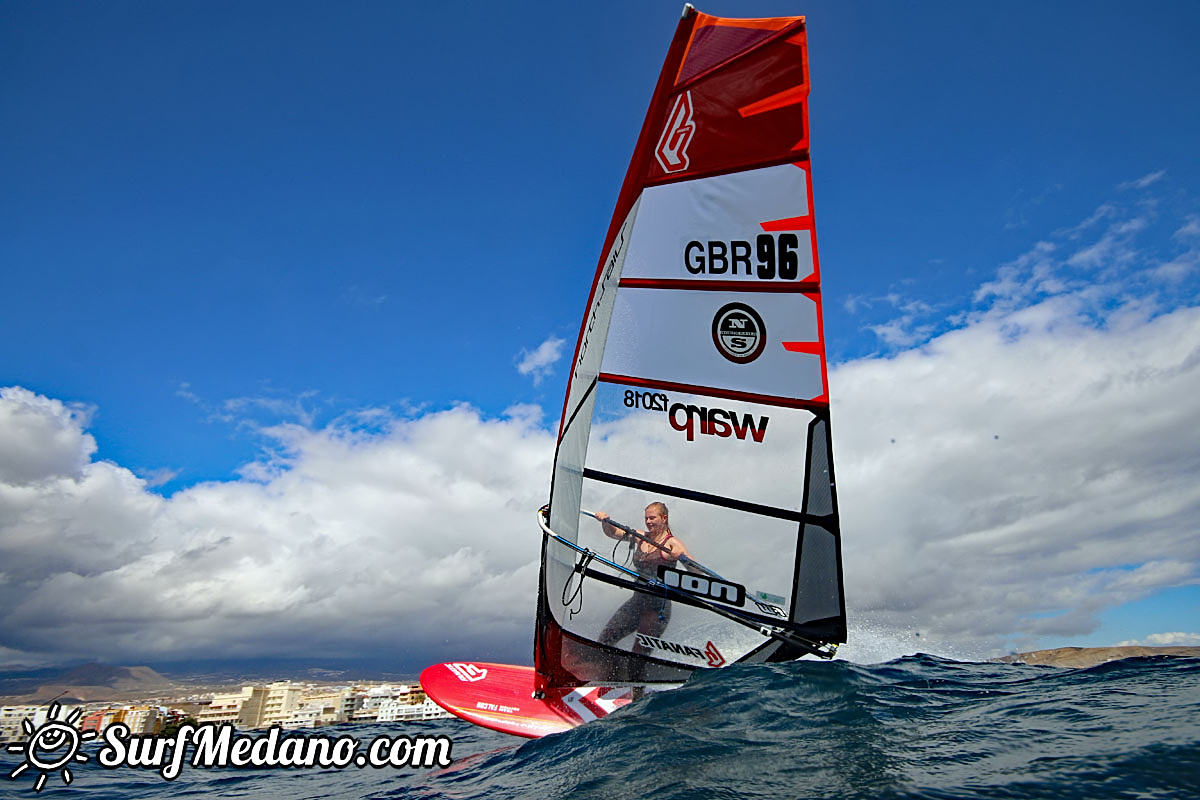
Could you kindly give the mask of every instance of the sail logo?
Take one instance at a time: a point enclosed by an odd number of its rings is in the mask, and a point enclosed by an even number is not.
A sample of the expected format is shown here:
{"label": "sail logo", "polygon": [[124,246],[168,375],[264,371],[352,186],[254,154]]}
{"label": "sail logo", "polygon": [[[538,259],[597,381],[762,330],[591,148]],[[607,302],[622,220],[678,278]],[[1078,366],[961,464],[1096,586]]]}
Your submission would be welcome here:
{"label": "sail logo", "polygon": [[737,364],[747,364],[757,359],[766,347],[766,326],[761,316],[749,305],[734,302],[723,306],[716,312],[712,324],[712,339],[719,353],[728,360]]}
{"label": "sail logo", "polygon": [[713,642],[709,640],[705,649],[705,656],[709,667],[719,667],[725,664],[726,660]]}
{"label": "sail logo", "polygon": [[487,672],[487,668],[482,668],[470,663],[457,662],[446,664],[447,668],[461,681],[466,682],[476,682],[486,678]]}
{"label": "sail logo", "polygon": [[751,601],[753,602],[760,612],[765,614],[783,619],[787,619],[787,614],[779,606],[750,597]]}
{"label": "sail logo", "polygon": [[660,565],[658,569],[658,577],[665,585],[718,602],[740,607],[744,606],[746,594],[745,588],[738,584],[678,570]]}
{"label": "sail logo", "polygon": [[655,151],[656,160],[665,172],[672,173],[686,170],[690,164],[687,151],[696,130],[693,118],[693,108],[689,90],[677,97],[668,116],[667,121]]}
{"label": "sail logo", "polygon": [[708,659],[703,651],[696,647],[668,641],[637,632],[636,636],[637,644],[644,648],[660,650],[666,652],[701,659]]}
{"label": "sail logo", "polygon": [[593,330],[603,317],[602,310],[607,298],[611,296],[611,289],[615,287],[620,270],[617,268],[623,263],[627,234],[633,221],[631,216],[619,232],[607,260],[603,279],[598,282],[593,290],[595,294],[587,318],[587,324],[581,335],[573,375],[573,380],[578,380],[588,352]]}
{"label": "sail logo", "polygon": [[701,434],[726,438],[733,436],[740,440],[746,440],[747,433],[755,443],[762,443],[770,418],[766,416],[756,418],[748,413],[741,415],[740,420],[736,412],[723,409],[673,403],[668,410],[668,420],[673,429],[686,433],[687,441],[693,441],[697,431]]}
{"label": "sail logo", "polygon": [[630,688],[584,687],[573,691],[563,697],[563,702],[574,711],[582,722],[589,722],[608,715],[620,707],[632,701],[632,693]]}

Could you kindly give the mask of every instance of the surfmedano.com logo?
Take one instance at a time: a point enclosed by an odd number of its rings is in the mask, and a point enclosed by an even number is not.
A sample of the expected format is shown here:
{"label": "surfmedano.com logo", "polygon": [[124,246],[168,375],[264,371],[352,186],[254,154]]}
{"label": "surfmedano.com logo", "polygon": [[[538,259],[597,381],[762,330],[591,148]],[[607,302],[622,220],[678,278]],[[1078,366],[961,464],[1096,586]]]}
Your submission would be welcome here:
{"label": "surfmedano.com logo", "polygon": [[[315,767],[323,769],[450,767],[452,743],[448,736],[376,736],[367,743],[351,735],[284,734],[279,726],[273,726],[262,735],[239,734],[231,723],[183,724],[172,736],[133,734],[124,723],[114,723],[104,731],[102,746],[95,755],[96,762],[107,771],[124,767],[157,771],[162,779],[170,782],[180,775],[185,765],[207,768],[292,768]],[[90,761],[89,756],[78,752],[84,742],[97,737],[95,732],[80,733],[74,726],[82,712],[78,708],[65,720],[57,719],[59,707],[56,702],[40,727],[25,719],[22,726],[28,742],[7,745],[7,752],[24,754],[24,761],[7,774],[14,781],[29,773],[36,774],[33,789],[39,793],[56,771],[68,786],[75,778],[69,766]]]}
{"label": "surfmedano.com logo", "polygon": [[9,773],[9,778],[15,780],[27,772],[34,774],[34,791],[39,792],[44,788],[50,775],[57,772],[65,785],[70,785],[74,778],[71,768],[72,764],[88,762],[88,756],[79,753],[80,745],[98,735],[93,731],[81,733],[74,726],[82,714],[82,709],[77,708],[64,720],[57,719],[62,705],[55,702],[48,710],[45,721],[36,727],[28,718],[22,719],[22,730],[28,740],[24,743],[10,744],[5,749],[10,753],[22,753],[25,759]]}

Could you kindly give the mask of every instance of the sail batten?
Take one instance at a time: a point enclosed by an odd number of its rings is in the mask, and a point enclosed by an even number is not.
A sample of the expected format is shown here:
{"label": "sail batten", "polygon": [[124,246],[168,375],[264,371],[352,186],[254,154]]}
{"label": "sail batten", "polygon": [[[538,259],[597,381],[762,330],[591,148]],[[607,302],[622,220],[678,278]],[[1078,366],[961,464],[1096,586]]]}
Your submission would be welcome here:
{"label": "sail batten", "polygon": [[682,392],[689,394],[703,394],[710,397],[794,409],[827,409],[828,401],[820,396],[808,399],[752,393],[712,386],[678,383],[662,380],[610,373],[601,373],[598,377],[598,381],[608,383],[642,387],[643,388]]}
{"label": "sail batten", "polygon": [[798,522],[806,520],[806,515],[800,512],[784,508],[778,508],[695,490],[684,487],[642,480],[632,477],[585,468],[583,477],[619,486],[623,486],[678,498],[693,500],[711,505],[738,510],[753,514]]}
{"label": "sail batten", "polygon": [[[631,288],[727,292],[731,289],[726,281],[691,281],[679,279],[622,278],[618,285],[621,288]],[[738,292],[773,292],[811,294],[819,293],[819,283],[807,280],[799,283],[773,283],[745,284],[738,287]]]}

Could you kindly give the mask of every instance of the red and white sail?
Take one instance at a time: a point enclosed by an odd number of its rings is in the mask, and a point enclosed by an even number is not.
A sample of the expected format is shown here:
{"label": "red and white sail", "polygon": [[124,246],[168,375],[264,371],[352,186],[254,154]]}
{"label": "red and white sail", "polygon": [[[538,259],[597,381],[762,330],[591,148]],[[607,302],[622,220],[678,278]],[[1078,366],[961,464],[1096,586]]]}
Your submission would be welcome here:
{"label": "red and white sail", "polygon": [[[809,83],[804,18],[728,19],[701,14],[688,7],[672,42],[614,212],[575,349],[560,427],[542,565],[535,652],[536,680],[542,690],[592,685],[680,682],[691,670],[745,661],[789,659],[846,640],[839,525],[834,489],[820,277],[813,213],[807,118]],[[643,509],[655,501],[668,505],[671,531],[709,572],[679,567],[648,583],[623,565],[624,550],[581,510],[602,510],[641,529]],[[661,594],[668,621],[641,627],[615,642],[601,642],[604,627],[632,596]]]}

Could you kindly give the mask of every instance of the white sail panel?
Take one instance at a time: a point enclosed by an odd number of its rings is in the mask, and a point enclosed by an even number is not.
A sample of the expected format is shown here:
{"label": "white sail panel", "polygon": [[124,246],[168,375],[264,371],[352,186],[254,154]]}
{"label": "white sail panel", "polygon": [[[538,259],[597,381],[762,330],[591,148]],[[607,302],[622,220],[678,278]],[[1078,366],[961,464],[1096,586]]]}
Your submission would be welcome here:
{"label": "white sail panel", "polygon": [[[815,301],[801,293],[748,293],[735,296],[718,292],[623,287],[618,290],[601,373],[685,386],[734,388],[741,392],[785,398],[811,399],[826,395],[820,353],[789,350],[786,344],[815,345],[820,337]],[[732,305],[750,309],[742,319],[729,321],[743,327],[721,329],[721,313]],[[742,364],[730,358],[739,341],[752,359]],[[723,345],[717,341],[724,335],[730,340]],[[740,330],[746,335],[740,339],[735,335]]]}
{"label": "white sail panel", "polygon": [[[807,169],[799,165],[788,164],[652,187],[643,191],[638,224],[632,236],[623,274],[626,278],[747,281],[774,280],[804,280],[814,273],[814,265]],[[796,245],[785,240],[781,248],[777,233],[792,230]]]}
{"label": "white sail panel", "polygon": [[674,391],[662,391],[606,382],[597,387],[593,422],[588,445],[588,467],[593,470],[652,484],[686,487],[698,493],[739,499],[743,502],[800,512],[807,465],[806,450],[801,446],[816,415],[810,411]]}

